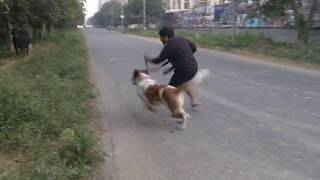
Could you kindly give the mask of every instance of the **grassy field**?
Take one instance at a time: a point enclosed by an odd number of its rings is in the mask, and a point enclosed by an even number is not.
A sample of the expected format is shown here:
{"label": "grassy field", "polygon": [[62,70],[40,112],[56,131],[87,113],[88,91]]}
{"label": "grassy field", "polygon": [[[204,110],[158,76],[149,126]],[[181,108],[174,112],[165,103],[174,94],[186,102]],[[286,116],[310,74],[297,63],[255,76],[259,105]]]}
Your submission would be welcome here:
{"label": "grassy field", "polygon": [[4,59],[13,57],[13,53],[8,52],[4,45],[2,44],[0,44],[0,61]]}
{"label": "grassy field", "polygon": [[[314,43],[302,48],[294,44],[276,43],[269,39],[261,35],[250,34],[246,33],[236,35],[233,42],[231,35],[221,34],[211,34],[207,32],[196,32],[185,30],[176,30],[176,36],[186,37],[193,41],[201,47],[214,49],[218,49],[228,51],[244,51],[256,54],[261,54],[283,59],[288,60],[295,63],[303,63],[319,65],[320,63],[320,43]],[[141,30],[127,30],[123,33],[137,34],[136,35],[151,37],[158,37],[158,30],[149,30],[145,31]]]}
{"label": "grassy field", "polygon": [[[88,78],[87,61],[88,58],[83,35],[78,32],[73,31],[49,36],[35,42],[31,57],[25,58],[20,58],[14,59],[11,55],[10,61],[15,62],[13,67],[0,70],[0,180],[30,179],[34,180],[57,179],[76,179],[88,177],[93,171],[94,164],[99,159],[96,136],[90,122],[90,111],[89,102],[94,98],[94,94]],[[7,53],[0,53],[0,60],[3,54],[6,58],[10,57]]]}

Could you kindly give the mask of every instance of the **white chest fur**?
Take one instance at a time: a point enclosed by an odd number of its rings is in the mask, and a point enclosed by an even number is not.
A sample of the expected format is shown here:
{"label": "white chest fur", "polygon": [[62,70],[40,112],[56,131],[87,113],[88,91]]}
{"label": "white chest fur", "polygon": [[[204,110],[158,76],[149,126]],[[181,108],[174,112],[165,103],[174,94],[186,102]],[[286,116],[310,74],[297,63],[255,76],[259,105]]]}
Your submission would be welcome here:
{"label": "white chest fur", "polygon": [[147,78],[149,79],[144,79],[137,83],[138,87],[137,85],[138,89],[139,89],[144,92],[148,89],[149,86],[156,84],[156,81],[152,79],[151,79]]}

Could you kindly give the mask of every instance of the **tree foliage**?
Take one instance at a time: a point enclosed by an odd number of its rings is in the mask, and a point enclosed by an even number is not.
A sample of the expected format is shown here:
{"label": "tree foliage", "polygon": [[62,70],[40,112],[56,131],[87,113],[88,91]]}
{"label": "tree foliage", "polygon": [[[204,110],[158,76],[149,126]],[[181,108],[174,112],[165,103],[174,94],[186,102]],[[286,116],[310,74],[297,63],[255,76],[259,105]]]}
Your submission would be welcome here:
{"label": "tree foliage", "polygon": [[121,11],[121,5],[119,2],[115,1],[111,1],[106,3],[104,3],[99,12],[97,12],[94,16],[94,20],[91,21],[95,24],[94,25],[103,27],[110,26],[117,26],[121,25],[121,17],[120,19]]}
{"label": "tree foliage", "polygon": [[[99,12],[95,14],[92,20],[90,20],[94,25],[103,27],[111,25],[112,26],[117,26],[121,25],[121,17],[120,19],[121,11],[121,4],[116,1],[109,1],[103,5]],[[143,24],[143,0],[129,0],[127,4],[123,6],[124,24]],[[146,6],[146,24],[153,23],[157,23],[164,12],[165,4],[163,0],[145,0]]]}
{"label": "tree foliage", "polygon": [[281,16],[288,15],[290,11],[288,10],[292,10],[295,21],[295,25],[297,30],[297,34],[298,44],[303,45],[305,45],[308,41],[308,39],[309,33],[312,27],[313,22],[313,18],[316,12],[320,10],[320,5],[319,0],[310,0],[308,5],[306,5],[302,4],[302,1],[298,0],[268,0],[262,5],[261,5],[257,8],[257,12],[263,15],[267,18],[271,18],[272,19]]}
{"label": "tree foliage", "polygon": [[[143,0],[129,0],[125,8],[125,13],[126,19],[129,24],[135,23],[136,24],[142,24],[143,20]],[[165,4],[163,0],[145,0],[146,6],[146,22],[147,24],[152,23],[157,23],[163,13],[164,13],[165,9]]]}
{"label": "tree foliage", "polygon": [[20,29],[24,30],[33,31],[33,35],[42,35],[48,31],[52,31],[56,28],[64,28],[73,27],[77,24],[83,24],[84,18],[84,9],[83,9],[85,0],[20,0],[0,0],[0,33],[5,34],[7,41],[7,46],[10,46],[8,39],[10,39],[10,31],[13,29]]}

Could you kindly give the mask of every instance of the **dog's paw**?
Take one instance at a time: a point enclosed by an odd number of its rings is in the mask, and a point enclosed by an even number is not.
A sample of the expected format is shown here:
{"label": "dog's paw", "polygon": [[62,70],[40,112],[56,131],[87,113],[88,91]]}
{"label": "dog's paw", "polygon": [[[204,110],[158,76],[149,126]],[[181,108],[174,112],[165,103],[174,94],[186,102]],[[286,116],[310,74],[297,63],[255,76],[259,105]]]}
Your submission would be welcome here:
{"label": "dog's paw", "polygon": [[177,129],[182,130],[184,130],[187,126],[188,122],[187,118],[185,118],[177,120],[178,125],[177,128]]}
{"label": "dog's paw", "polygon": [[183,123],[183,119],[177,119],[177,121],[175,121],[179,124],[182,124]]}
{"label": "dog's paw", "polygon": [[192,117],[187,113],[185,113],[185,115],[186,119],[190,119]]}
{"label": "dog's paw", "polygon": [[156,109],[152,106],[147,106],[150,111],[155,113],[156,111]]}
{"label": "dog's paw", "polygon": [[177,121],[181,120],[183,117],[183,115],[181,114],[172,114],[170,115],[174,118],[175,118],[179,119]]}
{"label": "dog's paw", "polygon": [[187,125],[186,121],[183,121],[177,125],[177,129],[180,130],[184,130],[185,129]]}
{"label": "dog's paw", "polygon": [[191,107],[195,108],[199,106],[201,104],[198,102],[194,102],[196,103],[191,103]]}

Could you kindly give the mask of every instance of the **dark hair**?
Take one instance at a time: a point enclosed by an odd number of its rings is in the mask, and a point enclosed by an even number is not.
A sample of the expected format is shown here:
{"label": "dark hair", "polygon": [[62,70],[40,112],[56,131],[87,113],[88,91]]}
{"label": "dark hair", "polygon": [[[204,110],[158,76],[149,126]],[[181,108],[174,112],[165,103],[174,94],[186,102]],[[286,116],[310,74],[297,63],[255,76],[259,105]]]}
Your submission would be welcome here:
{"label": "dark hair", "polygon": [[174,29],[171,27],[164,27],[160,29],[158,34],[162,37],[166,37],[166,36],[170,38],[173,38],[174,36]]}

